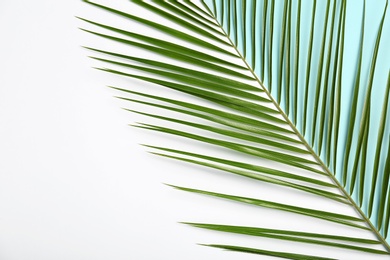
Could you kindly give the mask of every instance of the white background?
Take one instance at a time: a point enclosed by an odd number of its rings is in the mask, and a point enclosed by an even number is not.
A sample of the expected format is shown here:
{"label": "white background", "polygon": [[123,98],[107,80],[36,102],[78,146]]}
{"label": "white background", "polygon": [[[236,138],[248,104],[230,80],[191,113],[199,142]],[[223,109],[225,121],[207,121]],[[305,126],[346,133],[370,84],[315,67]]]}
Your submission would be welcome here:
{"label": "white background", "polygon": [[[120,109],[122,103],[112,97],[118,93],[104,86],[111,84],[130,84],[134,82],[91,69],[92,63],[86,56],[91,54],[79,46],[93,44],[95,39],[77,29],[83,24],[73,16],[94,18],[101,14],[79,1],[52,1],[46,0],[30,1],[2,0],[0,7],[0,260],[41,259],[205,259],[269,259],[265,257],[228,252],[196,245],[196,243],[217,243],[236,244],[278,250],[289,249],[293,244],[276,241],[215,233],[187,227],[176,222],[190,221],[272,226],[277,227],[296,220],[290,215],[281,213],[273,217],[274,212],[176,191],[162,183],[210,187],[217,182],[220,187],[229,187],[232,193],[246,192],[250,194],[261,193],[256,185],[247,180],[162,159],[149,154],[138,143],[157,141],[161,138],[127,126],[135,120],[134,116]],[[346,259],[367,259],[372,256],[363,254],[305,245],[299,252],[324,254],[339,253]],[[306,223],[308,229],[321,229],[316,221]]]}

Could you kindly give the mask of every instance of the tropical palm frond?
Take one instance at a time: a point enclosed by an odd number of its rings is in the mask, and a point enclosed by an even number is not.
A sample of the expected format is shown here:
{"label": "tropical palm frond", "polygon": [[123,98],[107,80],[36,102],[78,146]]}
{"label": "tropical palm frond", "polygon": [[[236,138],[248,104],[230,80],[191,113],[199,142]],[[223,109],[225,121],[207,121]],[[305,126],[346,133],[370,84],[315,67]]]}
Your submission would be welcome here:
{"label": "tropical palm frond", "polygon": [[[348,31],[345,23],[350,15],[348,0],[310,1],[304,5],[303,1],[248,0],[221,0],[204,2],[180,1],[130,1],[130,5],[159,18],[159,22],[144,18],[132,10],[124,11],[90,1],[84,1],[114,16],[131,21],[131,26],[124,28],[105,22],[82,18],[87,28],[82,30],[130,49],[126,53],[110,49],[87,47],[93,54],[92,58],[109,68],[99,67],[102,71],[142,81],[181,93],[182,99],[172,98],[167,94],[140,91],[118,86],[110,86],[120,93],[119,99],[142,108],[125,108],[129,111],[153,119],[153,123],[136,123],[136,127],[168,135],[187,142],[196,143],[235,155],[232,159],[219,156],[152,144],[145,145],[153,154],[239,176],[270,185],[302,195],[315,201],[313,208],[296,201],[257,198],[171,185],[177,189],[268,209],[311,218],[371,234],[373,238],[346,236],[342,234],[313,232],[301,230],[202,223],[184,223],[203,229],[358,251],[374,255],[390,255],[390,248],[386,241],[389,227],[390,209],[389,200],[390,147],[387,120],[390,85],[390,72],[387,66],[388,79],[386,87],[375,82],[377,60],[389,53],[380,46],[383,33],[390,31],[386,22],[387,1],[383,6],[374,36],[368,39],[366,35],[366,2],[362,3],[358,49],[351,93],[345,90],[345,56]],[[236,245],[209,244],[208,246],[230,250],[291,259],[334,259],[292,252],[279,252]],[[381,106],[381,118],[376,122],[372,122],[377,104]],[[363,47],[372,40],[375,44],[372,51]],[[380,93],[384,100],[374,100],[374,93]],[[354,210],[356,214],[346,214],[341,208]],[[136,30],[134,24],[151,30]]]}

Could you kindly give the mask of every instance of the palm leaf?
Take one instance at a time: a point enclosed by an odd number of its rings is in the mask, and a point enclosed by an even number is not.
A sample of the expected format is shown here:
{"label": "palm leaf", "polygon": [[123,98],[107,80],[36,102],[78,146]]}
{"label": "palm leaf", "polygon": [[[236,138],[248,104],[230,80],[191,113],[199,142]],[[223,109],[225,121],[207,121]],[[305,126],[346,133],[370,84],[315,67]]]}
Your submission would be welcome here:
{"label": "palm leaf", "polygon": [[[346,0],[312,1],[305,13],[302,1],[287,0],[280,2],[272,0],[255,1],[218,0],[205,2],[177,1],[130,1],[130,5],[153,15],[159,22],[147,19],[132,11],[123,11],[90,1],[85,2],[129,23],[127,29],[104,22],[81,18],[85,23],[84,31],[126,48],[126,52],[92,46],[87,48],[95,61],[108,67],[98,67],[102,71],[144,82],[167,89],[157,95],[151,90],[136,91],[125,87],[111,86],[120,93],[119,98],[130,105],[126,110],[152,119],[152,123],[137,123],[136,127],[164,134],[190,144],[202,143],[204,147],[233,155],[235,159],[158,145],[145,145],[153,154],[242,177],[305,197],[318,203],[307,206],[297,201],[257,198],[200,189],[169,185],[180,190],[272,210],[277,214],[284,212],[329,223],[336,226],[344,226],[373,237],[369,238],[322,232],[308,232],[303,230],[202,223],[185,223],[195,227],[229,233],[310,244],[362,252],[372,255],[390,255],[390,247],[386,241],[389,225],[389,175],[390,167],[387,120],[388,100],[390,88],[390,72],[386,87],[376,83],[377,60],[389,53],[381,47],[382,34],[390,29],[385,24],[387,1],[381,10],[381,19],[375,28],[376,34],[369,39],[365,36],[366,16],[366,2],[362,3],[360,42],[356,59],[353,94],[345,94],[345,54],[348,29],[346,21],[352,13]],[[238,245],[208,244],[207,246],[242,252],[292,259],[333,259],[334,255],[322,257],[294,252],[275,251]],[[382,105],[381,119],[374,122],[373,93],[382,93],[385,99],[374,102]],[[376,42],[373,51],[365,50],[366,41]],[[318,202],[325,202],[335,207],[320,209]],[[343,207],[356,212],[348,215],[337,210]],[[171,92],[178,92],[180,98],[170,98]],[[136,26],[150,29],[137,32]],[[341,123],[347,119],[349,124],[345,126]],[[364,54],[371,56],[365,62]],[[307,28],[302,22],[309,21]],[[153,53],[153,59],[147,53]]]}

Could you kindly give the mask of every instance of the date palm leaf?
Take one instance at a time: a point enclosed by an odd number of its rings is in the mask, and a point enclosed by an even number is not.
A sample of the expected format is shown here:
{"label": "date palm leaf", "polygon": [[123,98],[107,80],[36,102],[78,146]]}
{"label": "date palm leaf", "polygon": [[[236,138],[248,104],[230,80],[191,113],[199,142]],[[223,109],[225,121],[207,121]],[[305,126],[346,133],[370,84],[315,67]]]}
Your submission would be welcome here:
{"label": "date palm leaf", "polygon": [[[292,227],[285,229],[267,227],[267,221],[260,221],[258,226],[187,222],[183,224],[203,229],[288,242],[300,245],[312,244],[367,254],[367,258],[390,254],[390,247],[386,240],[389,227],[389,194],[390,154],[388,118],[388,108],[390,85],[390,63],[386,62],[387,84],[377,84],[375,77],[379,76],[377,62],[390,53],[381,44],[381,39],[390,31],[387,15],[387,0],[380,8],[379,20],[370,39],[366,34],[366,9],[370,3],[361,2],[361,14],[350,12],[352,1],[343,0],[313,1],[238,0],[198,1],[148,1],[134,0],[129,2],[129,9],[122,10],[92,1],[83,1],[110,15],[113,21],[108,22],[101,19],[79,18],[84,21],[84,31],[104,40],[110,47],[86,46],[99,70],[127,78],[132,85],[146,82],[147,89],[138,90],[131,86],[109,86],[118,92],[118,98],[127,104],[126,110],[150,120],[132,125],[184,143],[216,151],[219,155],[157,144],[145,144],[146,148],[153,154],[225,174],[234,175],[301,196],[313,201],[310,205],[284,197],[273,197],[271,193],[262,198],[217,191],[200,188],[171,185],[175,189],[221,199],[254,207],[301,216],[303,223],[305,218],[315,218],[322,223],[361,232],[362,237],[337,233],[310,232]],[[291,259],[338,259],[331,251],[325,256],[281,250],[276,251],[239,245],[217,244],[201,244],[206,246],[241,252]],[[345,53],[350,32],[346,24],[351,15],[358,15],[360,20],[359,38],[353,77],[346,83]],[[381,117],[376,120],[374,116],[379,104],[381,108]],[[126,27],[116,25],[115,20],[126,21]],[[372,50],[365,48],[371,40],[375,43]],[[377,92],[383,98],[377,101]],[[346,86],[352,82],[351,91]],[[224,153],[231,155],[225,158]]]}

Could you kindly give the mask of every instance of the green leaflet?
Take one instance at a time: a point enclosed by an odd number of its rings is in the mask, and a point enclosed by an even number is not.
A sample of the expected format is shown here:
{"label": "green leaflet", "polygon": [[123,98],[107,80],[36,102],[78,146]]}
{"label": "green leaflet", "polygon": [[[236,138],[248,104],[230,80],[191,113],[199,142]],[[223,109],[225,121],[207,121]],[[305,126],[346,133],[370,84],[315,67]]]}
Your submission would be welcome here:
{"label": "green leaflet", "polygon": [[345,215],[330,212],[311,209],[294,206],[268,201],[245,197],[236,196],[232,195],[194,189],[170,185],[171,186],[177,189],[190,192],[206,195],[225,199],[257,206],[290,212],[303,215],[317,218],[333,222],[344,225],[355,227],[361,229],[368,229],[354,222],[362,222],[361,219]]}
{"label": "green leaflet", "polygon": [[321,245],[344,248],[354,250],[372,253],[381,254],[389,254],[388,252],[367,248],[365,247],[355,246],[327,241],[324,239],[335,240],[340,240],[344,241],[368,244],[376,244],[378,241],[357,238],[327,235],[303,232],[299,232],[280,230],[259,228],[247,227],[236,226],[218,225],[211,224],[191,223],[184,223],[195,227],[225,232],[255,236],[271,238],[304,243]]}

